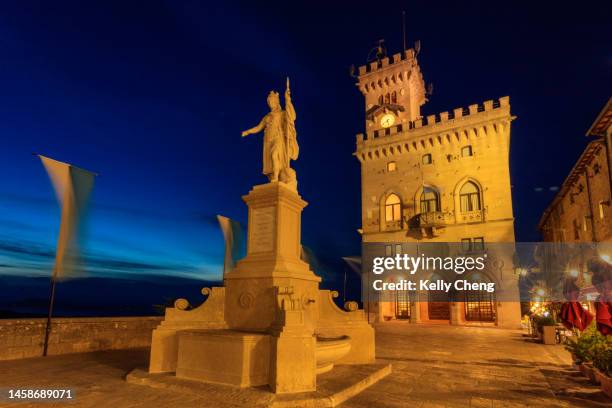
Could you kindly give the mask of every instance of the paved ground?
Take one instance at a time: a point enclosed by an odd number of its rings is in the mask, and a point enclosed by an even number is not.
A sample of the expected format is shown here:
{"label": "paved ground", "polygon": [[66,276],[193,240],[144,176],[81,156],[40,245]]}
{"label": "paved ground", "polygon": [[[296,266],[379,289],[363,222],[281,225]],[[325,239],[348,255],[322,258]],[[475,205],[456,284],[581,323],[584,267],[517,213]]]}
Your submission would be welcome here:
{"label": "paved ground", "polygon": [[571,361],[569,355],[562,346],[546,346],[532,342],[520,332],[488,328],[441,326],[419,326],[397,323],[376,327],[377,358],[393,363],[393,374],[381,381],[346,403],[347,407],[513,407],[591,407],[612,406],[612,401],[570,367]]}
{"label": "paved ground", "polygon": [[[377,327],[377,356],[384,362],[392,362],[394,373],[341,406],[349,408],[386,407],[612,407],[612,402],[578,373],[569,367],[569,356],[561,346],[545,346],[528,341],[520,332],[486,328],[438,326],[415,326],[397,323]],[[148,350],[131,350],[69,355],[0,362],[0,388],[56,388],[67,387],[75,389],[76,399],[70,406],[127,408],[132,407],[220,407],[221,395],[204,395],[182,394],[163,389],[156,389],[126,383],[123,378],[132,368],[146,365]],[[59,403],[29,404],[0,401],[0,407],[67,406]]]}

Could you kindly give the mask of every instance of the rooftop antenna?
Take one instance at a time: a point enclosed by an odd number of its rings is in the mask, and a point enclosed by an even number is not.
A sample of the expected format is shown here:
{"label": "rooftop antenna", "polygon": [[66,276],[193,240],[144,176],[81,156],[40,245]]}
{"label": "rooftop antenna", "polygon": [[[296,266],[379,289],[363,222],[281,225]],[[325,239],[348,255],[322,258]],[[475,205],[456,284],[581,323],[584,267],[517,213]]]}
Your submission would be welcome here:
{"label": "rooftop antenna", "polygon": [[402,10],[402,26],[403,44],[403,50],[405,53],[406,49],[406,27],[405,14],[405,10]]}

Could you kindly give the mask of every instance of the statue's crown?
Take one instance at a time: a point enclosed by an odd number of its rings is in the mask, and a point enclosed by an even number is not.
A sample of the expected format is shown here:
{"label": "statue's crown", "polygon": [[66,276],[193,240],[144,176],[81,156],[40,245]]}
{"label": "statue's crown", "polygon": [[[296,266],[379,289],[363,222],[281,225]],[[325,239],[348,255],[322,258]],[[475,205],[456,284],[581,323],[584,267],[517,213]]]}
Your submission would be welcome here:
{"label": "statue's crown", "polygon": [[268,96],[268,100],[274,99],[279,100],[279,93],[275,91],[271,90]]}

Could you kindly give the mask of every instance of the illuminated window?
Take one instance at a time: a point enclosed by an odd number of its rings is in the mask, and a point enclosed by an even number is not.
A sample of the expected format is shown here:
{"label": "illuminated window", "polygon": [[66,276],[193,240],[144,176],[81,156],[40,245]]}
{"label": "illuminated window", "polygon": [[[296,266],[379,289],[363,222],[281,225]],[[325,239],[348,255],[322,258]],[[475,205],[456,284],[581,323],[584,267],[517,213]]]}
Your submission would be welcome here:
{"label": "illuminated window", "polygon": [[424,187],[423,191],[420,198],[420,205],[421,213],[427,213],[432,212],[439,211],[439,205],[438,194],[436,190],[432,188],[428,187]]}
{"label": "illuminated window", "polygon": [[385,245],[385,256],[390,257],[393,255],[392,252],[392,245]]}
{"label": "illuminated window", "polygon": [[461,150],[461,156],[464,157],[469,157],[473,155],[472,146],[470,145],[466,146],[464,146]]}
{"label": "illuminated window", "polygon": [[598,205],[599,211],[599,215],[600,219],[604,219],[605,216],[604,207],[605,202],[604,201],[600,201]]}
{"label": "illuminated window", "polygon": [[461,239],[462,248],[464,251],[473,252],[477,252],[484,251],[485,247],[484,246],[484,238],[482,237],[477,237],[473,238],[465,238]]}
{"label": "illuminated window", "polygon": [[484,238],[482,237],[474,237],[472,241],[472,246],[474,251],[483,251],[484,249]]}
{"label": "illuminated window", "polygon": [[386,198],[385,203],[385,220],[388,222],[393,221],[397,221],[401,219],[401,202],[399,197],[395,194],[391,194]]}
{"label": "illuminated window", "polygon": [[460,196],[460,206],[461,212],[465,212],[476,211],[481,210],[481,206],[480,191],[478,187],[474,182],[468,181],[462,187],[459,194]]}
{"label": "illuminated window", "polygon": [[422,163],[425,164],[431,164],[432,162],[432,155],[430,154],[426,154],[422,156]]}
{"label": "illuminated window", "polygon": [[398,254],[402,254],[402,245],[400,244],[396,244],[395,247],[395,252],[396,256]]}
{"label": "illuminated window", "polygon": [[387,165],[387,171],[391,172],[396,170],[397,169],[396,162],[392,161],[394,162],[388,162]]}

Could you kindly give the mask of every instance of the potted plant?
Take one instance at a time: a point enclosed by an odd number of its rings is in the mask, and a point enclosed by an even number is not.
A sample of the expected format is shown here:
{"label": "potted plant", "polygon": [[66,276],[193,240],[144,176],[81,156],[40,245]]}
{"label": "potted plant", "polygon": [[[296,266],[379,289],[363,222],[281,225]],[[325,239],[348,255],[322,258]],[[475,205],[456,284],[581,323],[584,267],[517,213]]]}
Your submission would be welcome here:
{"label": "potted plant", "polygon": [[556,343],[556,321],[551,317],[539,317],[536,321],[536,325],[539,333],[540,333],[543,344],[551,345]]}
{"label": "potted plant", "polygon": [[596,375],[597,371],[594,367],[594,361],[598,361],[598,365],[602,367],[605,373],[606,369],[609,375],[609,355],[606,358],[606,351],[604,351],[602,343],[607,343],[610,348],[609,340],[597,331],[595,324],[592,324],[575,339],[569,339],[566,342],[566,348],[572,355],[575,367],[594,383],[600,383],[600,379],[601,375]]}
{"label": "potted plant", "polygon": [[601,386],[602,391],[610,397],[612,397],[612,336],[601,336],[600,340],[594,345],[592,353],[593,360],[594,374]]}

